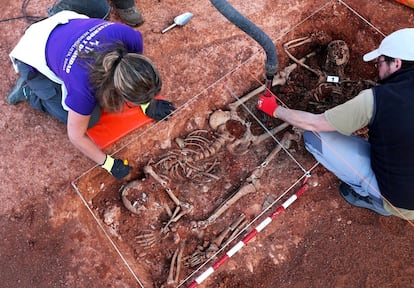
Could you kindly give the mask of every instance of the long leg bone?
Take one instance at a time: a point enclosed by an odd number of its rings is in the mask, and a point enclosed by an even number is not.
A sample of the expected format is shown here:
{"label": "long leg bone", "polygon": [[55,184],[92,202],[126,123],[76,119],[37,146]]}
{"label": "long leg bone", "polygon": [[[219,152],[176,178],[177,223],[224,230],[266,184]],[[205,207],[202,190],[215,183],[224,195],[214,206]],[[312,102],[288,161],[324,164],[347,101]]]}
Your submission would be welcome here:
{"label": "long leg bone", "polygon": [[291,140],[295,140],[298,141],[298,135],[286,132],[280,142],[281,145],[277,145],[277,146],[266,158],[261,165],[254,169],[250,176],[246,180],[247,184],[243,186],[233,195],[227,200],[208,217],[208,219],[196,222],[197,228],[204,229],[211,224],[230,207],[240,199],[244,196],[257,191],[260,186],[259,180],[261,177],[270,161],[278,154],[282,147],[282,144],[285,148],[289,148]]}
{"label": "long leg bone", "polygon": [[235,194],[223,203],[219,208],[215,210],[213,214],[208,217],[208,219],[201,221],[197,222],[197,227],[200,229],[204,229],[214,222],[218,217],[226,211],[228,210],[228,208],[238,201],[241,198],[246,195],[256,192],[256,188],[254,184],[252,183],[247,183],[249,184],[245,185],[238,190]]}
{"label": "long leg bone", "polygon": [[197,247],[197,250],[190,256],[186,257],[185,261],[185,265],[188,266],[193,267],[197,266],[205,261],[211,257],[222,247],[227,243],[231,241],[239,231],[240,231],[246,226],[247,222],[244,214],[241,214],[231,225],[226,228],[211,242],[209,246],[206,245]]}
{"label": "long leg bone", "polygon": [[231,239],[234,233],[231,234],[229,238],[229,233],[231,232],[238,231],[240,230],[236,228],[239,228],[241,223],[245,220],[245,215],[242,213],[231,225],[222,231],[219,235],[213,242],[217,247],[220,247],[223,243],[223,242],[227,237],[227,239]]}
{"label": "long leg bone", "polygon": [[161,286],[166,288],[170,287],[174,287],[178,284],[180,271],[181,268],[182,256],[184,248],[184,243],[182,243],[180,247],[176,249],[173,255],[170,266],[168,277],[166,283]]}
{"label": "long leg bone", "polygon": [[191,212],[193,207],[188,203],[179,200],[168,186],[168,183],[165,181],[156,173],[151,165],[148,165],[144,167],[144,172],[146,173],[152,177],[160,184],[161,184],[169,196],[176,206],[175,210],[170,219],[167,223],[162,229],[162,233],[167,233],[169,231],[169,227],[171,223],[178,221],[181,217]]}
{"label": "long leg bone", "polygon": [[259,180],[263,174],[265,170],[265,169],[273,158],[277,155],[282,148],[282,147],[286,148],[286,149],[290,147],[291,143],[292,140],[297,141],[299,141],[300,137],[299,133],[294,133],[294,134],[287,132],[286,132],[283,137],[279,144],[266,158],[261,164],[259,167],[257,167],[247,179],[247,181],[252,183],[255,184],[257,180]]}
{"label": "long leg bone", "polygon": [[244,229],[247,224],[248,224],[248,220],[247,219],[243,219],[238,225],[232,232],[231,234],[227,239],[222,246],[225,245],[234,239],[237,234],[243,229]]}

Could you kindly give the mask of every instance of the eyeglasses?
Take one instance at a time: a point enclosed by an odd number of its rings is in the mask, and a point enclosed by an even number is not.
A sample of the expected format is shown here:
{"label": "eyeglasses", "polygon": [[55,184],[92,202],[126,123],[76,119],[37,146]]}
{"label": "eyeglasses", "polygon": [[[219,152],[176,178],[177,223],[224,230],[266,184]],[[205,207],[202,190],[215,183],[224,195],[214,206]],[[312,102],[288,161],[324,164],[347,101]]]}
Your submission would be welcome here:
{"label": "eyeglasses", "polygon": [[379,60],[374,63],[375,68],[378,68],[379,67],[381,63],[386,62],[386,60]]}

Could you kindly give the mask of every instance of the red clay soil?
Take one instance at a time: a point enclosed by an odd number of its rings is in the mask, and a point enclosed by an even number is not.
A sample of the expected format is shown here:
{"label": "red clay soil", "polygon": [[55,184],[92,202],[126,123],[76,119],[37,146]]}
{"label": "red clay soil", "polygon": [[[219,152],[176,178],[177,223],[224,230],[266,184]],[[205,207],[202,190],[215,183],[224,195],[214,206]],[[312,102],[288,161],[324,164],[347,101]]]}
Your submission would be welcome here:
{"label": "red clay soil", "polygon": [[[177,149],[175,138],[185,138],[195,130],[204,129],[210,132],[202,135],[211,140],[215,133],[208,126],[209,116],[218,109],[229,110],[227,105],[260,86],[264,76],[264,54],[260,46],[229,22],[207,1],[145,1],[137,1],[146,21],[140,29],[144,35],[145,53],[155,61],[164,77],[163,95],[179,108],[168,121],[150,124],[135,131],[105,150],[128,159],[134,167],[131,179],[144,179],[145,190],[131,190],[129,198],[139,209],[136,215],[126,208],[119,194],[127,181],[116,181],[74,148],[67,139],[65,126],[46,115],[30,108],[26,102],[13,107],[6,103],[5,97],[17,78],[7,56],[29,23],[22,19],[0,22],[2,61],[0,115],[2,163],[0,169],[3,176],[0,197],[0,227],[2,238],[0,249],[0,277],[3,287],[159,287],[166,282],[173,254],[177,248],[182,247],[185,260],[200,246],[204,249],[243,212],[250,224],[235,241],[204,266],[196,265],[192,267],[183,259],[178,283],[171,286],[185,287],[299,189],[305,171],[310,170],[309,189],[296,201],[200,286],[209,287],[414,287],[413,223],[396,217],[383,217],[368,210],[349,206],[339,195],[337,178],[316,163],[300,141],[281,151],[270,162],[260,180],[261,190],[245,196],[205,229],[192,229],[196,223],[207,218],[227,199],[247,183],[247,178],[277,145],[271,138],[245,151],[230,152],[223,146],[216,154],[219,164],[212,169],[210,180],[205,182],[178,176],[171,184],[177,197],[193,206],[193,210],[171,225],[166,233],[160,232],[169,218],[166,205],[173,211],[175,206],[162,187],[142,171],[145,165],[156,162]],[[414,10],[393,1],[264,1],[232,1],[235,7],[265,31],[277,45],[280,70],[293,63],[283,50],[282,44],[299,37],[319,34],[311,42],[291,51],[299,58],[314,50],[317,54],[306,62],[311,67],[326,71],[327,45],[333,40],[344,40],[350,50],[350,60],[343,70],[330,72],[342,73],[351,83],[336,89],[317,89],[319,78],[303,67],[296,68],[285,85],[273,87],[273,91],[289,107],[318,112],[343,102],[371,84],[366,79],[375,80],[375,68],[362,61],[362,55],[376,47],[384,36],[400,28],[414,26]],[[174,17],[189,10],[196,16],[186,25],[161,34],[161,30],[169,25]],[[46,9],[53,1],[31,0],[27,8],[28,15],[46,16]],[[20,16],[22,3],[2,1],[2,19]],[[264,132],[246,109],[238,108],[238,116],[251,122],[254,136]],[[245,132],[245,126],[230,121],[227,127],[237,139]],[[140,236],[149,232],[156,237],[151,246],[142,245]],[[253,99],[245,105],[258,118]],[[271,127],[281,124],[278,119],[267,123]],[[275,136],[280,141],[284,132],[293,130],[289,128]],[[111,14],[111,20],[118,21],[117,15]]]}

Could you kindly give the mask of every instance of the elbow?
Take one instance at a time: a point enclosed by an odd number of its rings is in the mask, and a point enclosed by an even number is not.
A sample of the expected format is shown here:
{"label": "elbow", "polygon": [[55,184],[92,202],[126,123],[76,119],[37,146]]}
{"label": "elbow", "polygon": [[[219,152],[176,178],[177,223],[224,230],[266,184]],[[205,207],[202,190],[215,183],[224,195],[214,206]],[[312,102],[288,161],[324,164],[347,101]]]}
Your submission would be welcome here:
{"label": "elbow", "polygon": [[80,142],[81,144],[82,138],[85,136],[78,133],[74,133],[70,131],[68,131],[67,135],[69,140],[74,146],[79,147]]}
{"label": "elbow", "polygon": [[332,132],[337,130],[328,122],[324,113],[320,114],[315,115],[315,121],[312,121],[309,126],[310,126],[308,130],[315,132]]}
{"label": "elbow", "polygon": [[73,135],[69,134],[68,133],[68,138],[69,140],[74,146],[78,147],[79,139]]}
{"label": "elbow", "polygon": [[305,120],[303,120],[302,127],[298,127],[305,130],[313,132],[331,132],[336,130],[329,124],[329,123],[326,119],[325,115],[323,114],[314,114],[308,113],[309,117]]}

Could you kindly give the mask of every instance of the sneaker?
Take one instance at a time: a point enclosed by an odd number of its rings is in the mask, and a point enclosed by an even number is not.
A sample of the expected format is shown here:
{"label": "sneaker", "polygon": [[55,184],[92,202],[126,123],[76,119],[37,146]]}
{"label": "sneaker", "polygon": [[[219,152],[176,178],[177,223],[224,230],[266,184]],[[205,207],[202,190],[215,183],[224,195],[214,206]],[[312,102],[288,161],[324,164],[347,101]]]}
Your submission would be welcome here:
{"label": "sneaker", "polygon": [[26,82],[23,78],[19,78],[16,83],[16,84],[9,93],[7,97],[7,102],[12,105],[15,105],[20,102],[24,100],[27,100],[27,91],[26,91],[28,87],[26,86]]}
{"label": "sneaker", "polygon": [[115,9],[118,15],[122,20],[122,21],[131,26],[138,26],[144,23],[143,17],[142,16],[135,6],[132,7],[124,9],[117,8]]}
{"label": "sneaker", "polygon": [[366,196],[362,196],[355,192],[348,184],[344,183],[342,183],[339,188],[341,196],[350,204],[354,206],[370,209],[383,216],[389,216],[392,214],[388,212],[371,198],[372,197]]}

